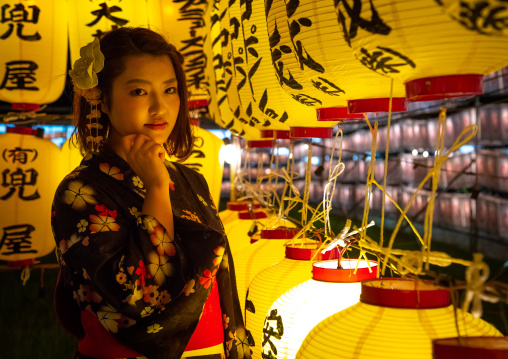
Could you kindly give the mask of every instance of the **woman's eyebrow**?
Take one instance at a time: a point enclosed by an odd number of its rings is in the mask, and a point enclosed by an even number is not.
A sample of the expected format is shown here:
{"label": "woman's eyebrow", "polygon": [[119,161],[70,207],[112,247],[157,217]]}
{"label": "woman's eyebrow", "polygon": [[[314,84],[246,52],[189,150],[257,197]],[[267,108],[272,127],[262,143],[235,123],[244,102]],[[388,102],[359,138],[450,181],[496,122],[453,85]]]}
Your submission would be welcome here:
{"label": "woman's eyebrow", "polygon": [[[134,83],[152,84],[152,82],[148,80],[142,79],[130,79],[125,83],[126,85]],[[162,82],[165,84],[171,84],[177,82],[177,80],[176,78],[172,78]]]}

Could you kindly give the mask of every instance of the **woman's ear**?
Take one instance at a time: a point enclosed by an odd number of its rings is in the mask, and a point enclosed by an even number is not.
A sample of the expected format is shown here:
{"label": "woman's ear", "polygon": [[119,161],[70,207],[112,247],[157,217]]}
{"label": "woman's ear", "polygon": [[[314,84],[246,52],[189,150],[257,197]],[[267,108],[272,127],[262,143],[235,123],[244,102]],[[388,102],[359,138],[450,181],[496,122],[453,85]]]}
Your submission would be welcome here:
{"label": "woman's ear", "polygon": [[105,96],[104,96],[101,101],[101,111],[107,115],[110,116],[110,110],[108,105],[107,104],[108,101],[107,100]]}

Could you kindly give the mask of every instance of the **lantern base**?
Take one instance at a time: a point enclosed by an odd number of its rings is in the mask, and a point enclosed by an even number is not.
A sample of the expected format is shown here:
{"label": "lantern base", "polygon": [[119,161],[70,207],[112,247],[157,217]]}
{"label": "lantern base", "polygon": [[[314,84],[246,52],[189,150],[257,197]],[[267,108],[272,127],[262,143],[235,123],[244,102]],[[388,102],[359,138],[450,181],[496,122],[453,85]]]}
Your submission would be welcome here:
{"label": "lantern base", "polygon": [[265,229],[261,230],[261,238],[266,239],[292,239],[300,230],[300,228],[299,228],[277,227],[279,228],[269,229]]}
{"label": "lantern base", "polygon": [[204,107],[207,107],[209,103],[208,104],[208,100],[204,99],[199,99],[201,100],[190,100],[188,101],[188,105],[189,109]]}
{"label": "lantern base", "polygon": [[406,95],[408,100],[412,102],[423,101],[432,101],[455,97],[470,96],[479,95],[483,93],[483,75],[470,74],[468,75],[454,75],[431,77],[423,78],[410,81],[405,84],[406,88]]}
{"label": "lantern base", "polygon": [[275,133],[275,139],[290,139],[290,131],[282,130],[276,130]]}
{"label": "lantern base", "polygon": [[286,258],[296,260],[307,260],[305,261],[313,260],[318,261],[334,259],[338,258],[338,250],[336,247],[331,250],[322,254],[318,244],[302,243],[304,244],[291,244],[286,246],[285,254]]}
{"label": "lantern base", "polygon": [[273,139],[275,135],[275,131],[273,130],[260,130],[260,137],[264,139]]}
{"label": "lantern base", "polygon": [[248,147],[253,148],[271,148],[273,145],[273,140],[269,139],[271,140],[251,140],[246,143],[248,143]]}
{"label": "lantern base", "polygon": [[[350,114],[355,113],[372,113],[389,112],[389,104],[390,98],[376,98],[372,99],[366,99],[348,100],[348,110]],[[392,98],[392,105],[391,112],[403,112],[407,111],[407,102],[406,98],[400,98]]]}
{"label": "lantern base", "polygon": [[231,201],[227,202],[227,209],[233,211],[247,211],[250,209],[248,208],[256,209],[261,207],[262,206],[258,203],[247,201]]}
{"label": "lantern base", "polygon": [[433,340],[433,358],[438,359],[452,358],[471,359],[485,359],[483,358],[495,359],[508,358],[508,337],[461,337],[459,338],[451,338],[437,339]]}
{"label": "lantern base", "polygon": [[20,269],[29,266],[35,263],[35,259],[31,258],[33,259],[20,260],[16,261],[9,261],[8,260],[7,265],[9,268],[13,268]]}
{"label": "lantern base", "polygon": [[254,210],[239,211],[238,214],[238,218],[241,219],[260,219],[267,218],[267,215],[264,209],[252,209]]}
{"label": "lantern base", "polygon": [[382,278],[380,279],[373,279],[362,282],[362,290],[360,298],[361,302],[368,304],[379,306],[399,308],[418,308],[422,309],[446,307],[450,305],[450,295],[448,289],[436,286],[430,281],[417,280],[398,278]]}
{"label": "lantern base", "polygon": [[352,114],[348,113],[348,107],[330,107],[326,108],[320,108],[316,110],[317,114],[317,121],[344,121],[362,119],[364,118],[363,114]]}
{"label": "lantern base", "polygon": [[333,129],[330,127],[326,127],[322,128],[318,127],[290,127],[290,137],[295,139],[300,138],[318,138],[325,139],[333,137]]}
{"label": "lantern base", "polygon": [[349,259],[341,258],[341,264],[342,268],[337,268],[338,262],[337,260],[330,260],[317,262],[313,264],[313,279],[320,281],[339,283],[347,283],[358,282],[369,279],[375,278],[377,275],[377,264],[374,260],[368,262],[364,260],[354,259]]}

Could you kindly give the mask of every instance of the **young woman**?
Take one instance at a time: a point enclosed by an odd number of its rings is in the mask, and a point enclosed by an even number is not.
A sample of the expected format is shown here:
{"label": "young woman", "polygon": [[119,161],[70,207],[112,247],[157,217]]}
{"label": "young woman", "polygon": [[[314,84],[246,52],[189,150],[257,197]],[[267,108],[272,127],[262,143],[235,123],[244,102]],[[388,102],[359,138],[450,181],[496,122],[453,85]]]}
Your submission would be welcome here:
{"label": "young woman", "polygon": [[207,358],[250,358],[236,287],[233,263],[224,231],[204,178],[196,172],[182,165],[165,160],[165,153],[181,158],[189,156],[193,141],[188,114],[186,82],[181,54],[159,34],[144,28],[121,28],[107,33],[93,43],[84,47],[70,74],[75,86],[74,110],[79,144],[86,154],[81,164],[62,181],[55,195],[52,214],[52,222],[61,269],[55,295],[56,311],[64,327],[79,338],[77,358],[179,358],[184,357]]}

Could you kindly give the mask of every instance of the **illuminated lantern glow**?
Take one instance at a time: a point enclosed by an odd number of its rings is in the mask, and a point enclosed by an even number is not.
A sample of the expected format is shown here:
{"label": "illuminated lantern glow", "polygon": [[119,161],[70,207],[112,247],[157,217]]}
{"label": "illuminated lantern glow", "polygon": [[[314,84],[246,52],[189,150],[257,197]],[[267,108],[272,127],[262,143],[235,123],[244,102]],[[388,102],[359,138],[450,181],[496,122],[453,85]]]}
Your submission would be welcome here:
{"label": "illuminated lantern glow", "polygon": [[240,99],[247,109],[251,108],[253,115],[250,120],[258,127],[257,123],[263,128],[267,128],[275,130],[289,130],[289,123],[298,119],[302,122],[309,123],[315,120],[316,116],[314,109],[296,101],[280,87],[272,62],[273,58],[271,53],[269,39],[266,32],[267,26],[264,3],[260,1],[245,2],[236,0],[232,6],[231,11],[235,13],[237,18],[240,22],[243,35],[240,41],[233,39],[233,46],[239,42],[241,43],[235,50],[235,55],[241,59],[243,65],[242,70],[247,76],[247,82],[240,92]]}
{"label": "illuminated lantern glow", "polygon": [[338,19],[342,26],[343,34],[357,59],[367,68],[382,75],[389,76],[406,84],[407,98],[411,101],[424,101],[481,94],[483,75],[502,68],[508,64],[508,39],[505,25],[500,29],[487,19],[507,17],[508,13],[507,3],[500,1],[483,2],[446,0],[442,2],[431,0],[414,1],[370,0],[355,1],[353,5],[345,1],[335,1]]}
{"label": "illuminated lantern glow", "polygon": [[[285,255],[285,243],[289,240],[286,238],[273,238],[267,239],[260,236],[258,240],[246,247],[234,253],[234,260],[238,294],[243,314],[245,307],[245,301],[247,297],[247,290],[251,281],[258,272],[284,259]],[[291,222],[286,221],[286,226],[289,227]]]}
{"label": "illuminated lantern glow", "polygon": [[112,29],[125,26],[134,27],[148,27],[150,18],[152,18],[151,23],[156,31],[161,29],[161,24],[156,22],[156,18],[153,13],[149,15],[146,1],[126,0],[92,0],[88,1],[68,1],[69,16],[68,29],[71,60],[72,65],[80,56],[80,48],[93,41],[95,37]]}
{"label": "illuminated lantern glow", "polygon": [[335,314],[322,321],[308,333],[295,358],[401,358],[432,359],[432,339],[458,336],[457,326],[461,336],[501,336],[500,332],[490,324],[450,305],[450,297],[448,289],[435,286],[428,282],[396,278],[387,278],[362,281],[361,301],[349,308]]}
{"label": "illuminated lantern glow", "polygon": [[[277,0],[272,2],[268,18],[269,32],[274,38],[272,50],[281,55],[278,65],[279,76],[283,75],[292,79],[281,83],[282,87],[294,98],[317,110],[324,108],[318,114],[321,121],[339,119],[344,121],[359,117],[348,114],[348,104],[350,113],[365,112],[388,112],[388,100],[390,96],[391,79],[386,76],[380,76],[362,66],[355,58],[350,48],[342,35],[335,11],[333,2],[319,2],[307,0],[287,3],[281,0]],[[401,81],[395,81],[393,90],[392,111],[406,111],[405,89]],[[361,112],[350,105],[360,100],[366,103]]]}
{"label": "illuminated lantern glow", "polygon": [[[199,173],[203,175],[207,183],[215,205],[217,206],[220,200],[220,193],[223,173],[224,163],[220,161],[219,156],[223,141],[208,130],[196,126],[192,126],[193,133],[195,140],[193,149],[191,155],[184,161],[180,163],[195,170]],[[168,159],[172,161],[176,161],[176,159],[170,158]]]}
{"label": "illuminated lantern glow", "polygon": [[253,139],[257,138],[255,133],[250,128],[244,129],[244,124],[237,119],[230,108],[227,96],[227,88],[225,80],[226,75],[222,53],[222,47],[221,43],[226,40],[226,32],[222,32],[220,17],[224,9],[220,7],[219,3],[214,6],[209,6],[209,15],[206,19],[210,18],[209,34],[206,38],[204,44],[204,48],[207,59],[207,64],[206,71],[210,74],[210,78],[208,100],[208,107],[211,118],[216,124],[240,136],[246,136]]}
{"label": "illuminated lantern glow", "polygon": [[60,148],[50,141],[34,136],[35,130],[25,128],[7,127],[7,133],[0,135],[0,173],[2,173],[2,185],[0,193],[0,230],[0,259],[10,263],[24,265],[33,263],[34,259],[48,255],[55,247],[51,227],[51,207],[55,191],[63,175],[64,169],[62,165]]}
{"label": "illuminated lantern glow", "polygon": [[254,124],[250,122],[250,117],[247,113],[247,108],[244,108],[240,100],[239,91],[239,81],[236,74],[237,70],[236,61],[231,39],[234,36],[241,36],[238,32],[238,28],[235,29],[235,21],[230,19],[229,0],[220,0],[219,4],[220,12],[220,49],[214,49],[214,52],[220,50],[220,54],[222,61],[222,73],[216,74],[216,82],[219,78],[227,96],[223,100],[228,105],[233,117],[229,123],[225,128],[230,130],[238,121],[242,132],[238,134],[247,140],[261,140],[260,130],[254,127]]}
{"label": "illuminated lantern glow", "polygon": [[[297,352],[306,336],[316,324],[329,316],[353,305],[359,301],[361,289],[360,281],[377,277],[377,263],[373,261],[368,263],[364,260],[342,258],[341,263],[343,269],[337,269],[337,260],[315,262],[313,266],[312,278],[288,290],[276,299],[265,315],[263,333],[270,335],[263,341],[262,350],[262,357],[268,357],[272,355],[283,359],[295,358]],[[335,343],[328,343],[335,348]],[[358,270],[354,272],[358,263]],[[282,332],[276,328],[283,328]],[[270,333],[278,334],[276,337]]]}
{"label": "illuminated lantern glow", "polygon": [[[164,35],[177,49],[185,57],[184,68],[186,76],[190,101],[202,100],[206,100],[208,96],[210,79],[210,73],[207,69],[207,55],[205,52],[205,42],[209,32],[210,13],[207,9],[212,7],[206,2],[187,2],[173,1],[147,0],[149,22],[152,29],[157,31]],[[174,29],[177,23],[178,30]]]}
{"label": "illuminated lantern glow", "polygon": [[508,337],[484,337],[459,337],[438,339],[432,340],[433,352],[433,358],[436,359],[460,358],[469,359],[503,359],[508,357]]}
{"label": "illuminated lantern glow", "polygon": [[[15,103],[36,104],[40,105],[54,102],[62,95],[65,84],[65,76],[67,68],[67,55],[68,45],[67,28],[68,22],[67,1],[62,0],[48,1],[18,1],[8,0],[2,2],[2,25],[0,31],[0,39],[2,50],[0,54],[0,101]],[[30,106],[38,110],[39,106]]]}
{"label": "illuminated lantern glow", "polygon": [[316,245],[308,243],[304,245],[292,244],[285,247],[285,258],[279,262],[259,272],[252,280],[249,286],[248,295],[246,299],[245,322],[246,328],[250,333],[254,345],[251,345],[252,355],[255,358],[261,358],[261,351],[263,339],[263,331],[266,315],[275,300],[286,291],[312,278],[312,263],[319,260],[337,258],[337,250],[323,254],[318,249]]}
{"label": "illuminated lantern glow", "polygon": [[64,176],[68,174],[77,167],[78,167],[83,159],[83,155],[80,150],[77,144],[77,139],[75,134],[74,134],[69,138],[62,144],[61,151],[62,163],[65,169]]}
{"label": "illuminated lantern glow", "polygon": [[[229,16],[231,28],[229,28],[230,34],[229,48],[233,56],[234,61],[234,80],[231,86],[235,86],[240,102],[248,117],[249,125],[257,128],[261,130],[270,129],[290,130],[283,122],[287,115],[285,111],[274,111],[270,109],[271,105],[266,97],[260,102],[254,100],[253,93],[253,86],[252,81],[256,73],[263,58],[256,50],[256,43],[260,41],[257,36],[257,28],[260,27],[260,33],[266,36],[263,31],[263,26],[255,25],[245,28],[244,23],[248,18],[252,17],[252,8],[254,2],[247,4],[243,2],[243,9],[240,1],[230,1],[227,10]],[[258,1],[257,6],[262,7],[263,3]],[[239,32],[237,37],[235,31]]]}

